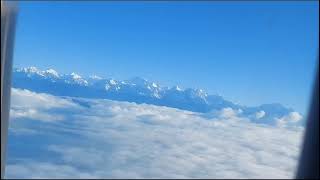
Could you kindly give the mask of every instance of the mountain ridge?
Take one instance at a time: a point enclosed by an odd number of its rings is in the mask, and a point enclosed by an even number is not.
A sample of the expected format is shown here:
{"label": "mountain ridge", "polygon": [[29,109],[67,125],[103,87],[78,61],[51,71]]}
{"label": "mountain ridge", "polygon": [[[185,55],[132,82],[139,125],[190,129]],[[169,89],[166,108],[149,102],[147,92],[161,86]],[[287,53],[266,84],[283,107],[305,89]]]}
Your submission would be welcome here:
{"label": "mountain ridge", "polygon": [[95,75],[85,78],[74,72],[70,74],[59,74],[55,69],[40,70],[33,66],[25,68],[14,68],[12,86],[16,88],[28,89],[37,92],[48,93],[53,95],[62,96],[93,98],[101,98],[120,101],[125,101],[139,103],[143,103],[170,107],[202,113],[207,113],[225,108],[240,109],[242,114],[254,117],[256,113],[260,113],[256,117],[256,122],[275,122],[275,118],[280,118],[294,111],[293,109],[285,107],[278,103],[263,104],[255,107],[250,107],[234,103],[225,99],[219,95],[210,95],[201,89],[194,89],[190,88],[182,89],[178,86],[170,87],[164,87],[158,84],[139,77],[135,77],[128,80],[116,80],[112,78],[105,78]]}

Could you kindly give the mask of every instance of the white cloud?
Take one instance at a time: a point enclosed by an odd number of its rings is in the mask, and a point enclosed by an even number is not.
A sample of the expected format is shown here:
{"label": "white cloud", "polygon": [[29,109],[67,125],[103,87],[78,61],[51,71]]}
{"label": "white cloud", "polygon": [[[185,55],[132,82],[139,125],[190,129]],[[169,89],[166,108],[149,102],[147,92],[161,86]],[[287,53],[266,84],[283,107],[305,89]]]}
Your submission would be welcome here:
{"label": "white cloud", "polygon": [[48,94],[40,93],[35,93],[28,90],[25,90],[12,88],[11,93],[11,102],[10,119],[17,119],[26,118],[43,121],[49,121],[62,120],[65,118],[61,115],[52,112],[48,112],[48,110],[56,109],[58,108],[63,109],[67,109],[79,107],[78,105],[66,99],[56,97]]}
{"label": "white cloud", "polygon": [[223,118],[236,118],[240,113],[241,115],[242,111],[241,109],[236,110],[229,107],[227,108],[223,108],[220,112],[220,117]]}
{"label": "white cloud", "polygon": [[266,115],[265,111],[261,110],[262,111],[256,112],[256,119],[260,119],[264,117]]}
{"label": "white cloud", "polygon": [[289,121],[297,122],[301,120],[302,119],[302,115],[301,115],[297,112],[293,112],[289,113],[289,119],[288,117]]}
{"label": "white cloud", "polygon": [[43,162],[33,162],[31,159],[30,162],[21,162],[21,164],[10,164],[6,166],[6,176],[10,178],[11,179],[19,179],[23,177],[30,179],[46,179],[49,177],[53,179],[58,178],[71,179],[69,178],[75,179],[80,178],[84,179],[91,178],[98,178],[91,174],[82,172],[80,170],[68,165]]}
{"label": "white cloud", "polygon": [[[39,144],[34,150],[37,155],[31,157],[22,155],[18,157],[8,157],[7,178],[33,178],[37,177],[46,178],[293,178],[300,149],[301,138],[303,133],[303,129],[288,129],[252,123],[238,116],[242,111],[226,108],[221,111],[219,116],[206,119],[202,114],[165,107],[151,105],[105,100],[94,100],[78,99],[80,102],[90,104],[87,108],[80,111],[71,108],[66,112],[54,112],[64,117],[65,121],[50,121],[44,122],[47,128],[30,124],[18,124],[23,121],[12,121],[16,128],[32,129],[42,133],[43,142],[33,142]],[[55,102],[66,102],[58,107],[65,108],[76,106],[75,104],[68,106],[71,101],[48,95],[31,93],[33,98],[38,99],[42,97],[53,98]],[[284,120],[296,120],[300,117],[295,113],[290,113]],[[25,138],[32,142],[33,136],[24,136],[20,133],[16,139]],[[39,112],[48,112],[49,108],[44,109],[36,105],[34,109]],[[15,141],[15,147],[23,149],[25,143]],[[27,100],[28,93],[20,94],[21,99]],[[48,154],[46,159],[41,159],[39,154]],[[20,158],[30,159],[26,161],[16,161]],[[26,103],[24,108],[29,109]],[[51,109],[57,106],[51,105]],[[45,98],[40,101],[46,102]]]}
{"label": "white cloud", "polygon": [[24,107],[29,108],[29,107],[45,109],[56,108],[69,108],[74,107],[77,105],[73,103],[66,99],[58,98],[54,96],[48,94],[42,93],[37,93],[24,89],[18,89],[12,88],[11,91],[11,103],[13,107]]}
{"label": "white cloud", "polygon": [[10,118],[13,119],[27,118],[32,119],[43,121],[48,121],[63,120],[64,118],[64,117],[60,115],[47,113],[43,112],[40,112],[39,110],[31,108],[29,109],[16,109],[12,108],[10,111]]}
{"label": "white cloud", "polygon": [[297,112],[291,112],[287,115],[284,115],[284,116],[280,118],[276,118],[277,125],[283,127],[292,126],[290,125],[295,125],[303,118],[302,115],[301,115]]}

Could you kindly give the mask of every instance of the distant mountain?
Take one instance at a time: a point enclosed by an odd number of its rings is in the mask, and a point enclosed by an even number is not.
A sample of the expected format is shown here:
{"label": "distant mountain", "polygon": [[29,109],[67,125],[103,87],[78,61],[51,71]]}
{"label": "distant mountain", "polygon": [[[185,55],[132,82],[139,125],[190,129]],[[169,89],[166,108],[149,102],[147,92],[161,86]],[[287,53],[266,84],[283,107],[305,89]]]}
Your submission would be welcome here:
{"label": "distant mountain", "polygon": [[85,78],[75,73],[67,74],[60,74],[56,71],[52,69],[40,70],[35,67],[28,67],[26,68],[15,68],[13,71],[13,87],[16,88],[28,89],[35,92],[49,93],[53,95],[92,98],[100,98],[121,101],[125,101],[139,103],[144,103],[170,107],[197,112],[206,113],[219,110],[226,108],[239,109],[245,115],[251,117],[258,122],[267,122],[274,123],[275,118],[280,118],[294,111],[279,104],[267,104],[256,107],[248,107],[236,104],[226,100],[222,97],[217,95],[209,95],[204,91],[200,89],[190,89],[192,88],[182,89],[178,86],[172,87],[163,87],[156,83],[137,77],[128,80],[120,81],[109,78],[102,78],[96,75]]}

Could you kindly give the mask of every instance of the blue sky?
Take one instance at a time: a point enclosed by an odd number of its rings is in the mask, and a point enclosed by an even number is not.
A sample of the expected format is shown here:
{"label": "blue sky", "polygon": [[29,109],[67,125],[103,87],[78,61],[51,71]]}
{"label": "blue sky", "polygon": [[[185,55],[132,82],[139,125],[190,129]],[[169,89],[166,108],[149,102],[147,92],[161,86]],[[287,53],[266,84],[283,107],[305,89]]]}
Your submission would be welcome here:
{"label": "blue sky", "polygon": [[34,65],[40,68],[53,68],[63,73],[77,72],[85,76],[94,74],[119,79],[126,79],[136,76],[144,77],[162,84],[171,86],[177,84],[186,87],[201,88],[212,94],[219,94],[232,101],[247,105],[258,105],[264,103],[278,102],[304,113],[308,104],[311,87],[315,70],[318,47],[319,21],[319,2],[277,2],[268,2],[156,2],[54,2],[21,2],[17,31],[14,63],[16,67],[22,67]]}

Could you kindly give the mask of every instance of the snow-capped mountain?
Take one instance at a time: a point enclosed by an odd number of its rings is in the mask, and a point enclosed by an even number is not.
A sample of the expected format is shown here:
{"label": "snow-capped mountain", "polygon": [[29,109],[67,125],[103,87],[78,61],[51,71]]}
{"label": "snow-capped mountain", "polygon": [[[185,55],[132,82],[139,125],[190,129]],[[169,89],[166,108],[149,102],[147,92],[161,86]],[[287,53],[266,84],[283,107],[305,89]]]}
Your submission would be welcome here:
{"label": "snow-capped mountain", "polygon": [[205,113],[212,112],[226,108],[238,109],[243,115],[250,116],[258,122],[265,122],[263,121],[274,122],[274,118],[280,118],[294,111],[279,104],[267,104],[256,107],[247,107],[242,105],[236,104],[226,100],[222,97],[217,95],[209,95],[204,90],[187,88],[188,89],[183,89],[178,86],[172,87],[163,87],[156,83],[137,77],[127,80],[120,81],[110,78],[103,78],[96,75],[93,75],[87,78],[83,77],[76,73],[66,74],[60,74],[56,71],[52,69],[40,70],[35,67],[29,67],[25,68],[15,68],[13,71],[13,87],[16,88],[28,89],[35,92],[49,93],[50,94],[60,96],[67,96],[91,98],[101,98],[120,101],[125,101],[139,103],[144,103],[170,107],[197,112]]}

